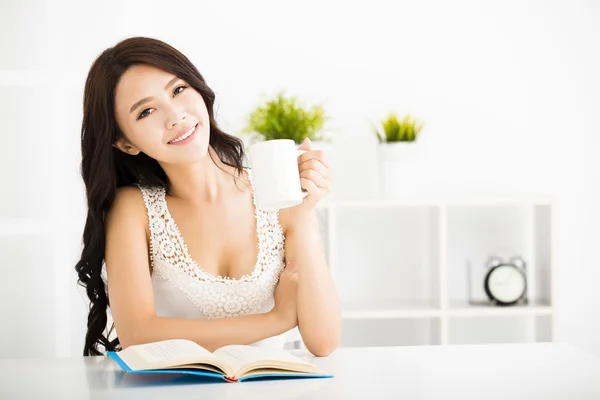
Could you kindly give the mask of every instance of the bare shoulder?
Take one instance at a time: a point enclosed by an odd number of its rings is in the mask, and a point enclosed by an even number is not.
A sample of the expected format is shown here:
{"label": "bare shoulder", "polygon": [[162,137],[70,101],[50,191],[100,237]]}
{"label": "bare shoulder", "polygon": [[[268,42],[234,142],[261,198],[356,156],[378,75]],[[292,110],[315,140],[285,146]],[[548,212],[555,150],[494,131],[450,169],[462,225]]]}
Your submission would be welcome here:
{"label": "bare shoulder", "polygon": [[138,187],[124,187],[117,191],[113,204],[106,216],[105,224],[106,228],[106,259],[107,269],[113,270],[130,270],[139,266],[143,272],[148,270],[147,254],[148,248],[149,228],[147,215],[142,194]]}
{"label": "bare shoulder", "polygon": [[139,188],[131,186],[123,187],[118,189],[113,203],[106,217],[107,229],[115,225],[122,225],[124,221],[128,224],[133,224],[139,227],[145,226],[147,214],[142,193]]}

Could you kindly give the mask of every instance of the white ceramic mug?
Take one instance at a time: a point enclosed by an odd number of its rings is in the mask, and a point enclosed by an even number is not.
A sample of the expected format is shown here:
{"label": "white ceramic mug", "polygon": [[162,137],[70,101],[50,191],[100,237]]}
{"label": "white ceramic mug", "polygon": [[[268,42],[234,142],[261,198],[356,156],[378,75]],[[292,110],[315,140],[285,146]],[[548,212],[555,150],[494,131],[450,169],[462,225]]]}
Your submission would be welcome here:
{"label": "white ceramic mug", "polygon": [[249,154],[250,167],[254,186],[256,203],[257,208],[263,210],[273,210],[300,205],[307,194],[301,187],[298,166],[298,157],[306,150],[297,150],[293,140],[285,139],[277,139],[257,143],[250,147]]}

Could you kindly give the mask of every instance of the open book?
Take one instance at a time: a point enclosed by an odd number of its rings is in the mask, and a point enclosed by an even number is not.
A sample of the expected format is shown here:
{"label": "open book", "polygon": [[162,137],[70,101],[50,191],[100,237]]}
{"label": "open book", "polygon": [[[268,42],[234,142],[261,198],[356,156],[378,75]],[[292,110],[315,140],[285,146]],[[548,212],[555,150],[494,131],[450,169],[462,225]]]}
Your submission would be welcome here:
{"label": "open book", "polygon": [[255,378],[328,378],[332,377],[321,370],[314,365],[284,350],[271,350],[248,345],[231,345],[222,347],[211,353],[193,341],[179,339],[175,339],[139,345],[135,345],[118,352],[107,352],[108,356],[115,360],[121,368],[129,373],[182,373],[219,378],[232,382]]}

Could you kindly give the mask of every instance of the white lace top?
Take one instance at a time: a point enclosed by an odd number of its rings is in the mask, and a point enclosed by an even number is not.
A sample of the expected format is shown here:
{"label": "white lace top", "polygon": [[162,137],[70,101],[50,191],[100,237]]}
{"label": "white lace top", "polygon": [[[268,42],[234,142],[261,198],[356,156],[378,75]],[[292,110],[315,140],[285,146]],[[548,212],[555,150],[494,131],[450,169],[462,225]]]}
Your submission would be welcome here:
{"label": "white lace top", "polygon": [[[255,212],[258,240],[258,256],[254,271],[238,279],[216,276],[207,272],[192,259],[176,223],[169,212],[165,197],[165,190],[161,188],[140,187],[148,214],[150,231],[150,256],[153,273],[152,278],[157,315],[165,317],[195,319],[208,319],[239,316],[270,311],[274,304],[273,294],[284,265],[284,237],[279,221],[278,211],[264,211],[255,208]],[[284,342],[284,335],[264,339],[253,345],[283,348]]]}

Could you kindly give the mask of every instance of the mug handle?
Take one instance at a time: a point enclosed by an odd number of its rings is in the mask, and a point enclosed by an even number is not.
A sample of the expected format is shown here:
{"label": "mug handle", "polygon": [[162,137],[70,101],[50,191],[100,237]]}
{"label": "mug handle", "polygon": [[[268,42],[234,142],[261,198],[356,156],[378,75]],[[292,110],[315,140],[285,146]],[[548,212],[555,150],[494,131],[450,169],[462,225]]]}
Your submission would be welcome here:
{"label": "mug handle", "polygon": [[[308,150],[297,150],[297,158],[301,155],[307,151]],[[305,198],[308,194],[308,192],[304,189],[302,189],[302,198]]]}

